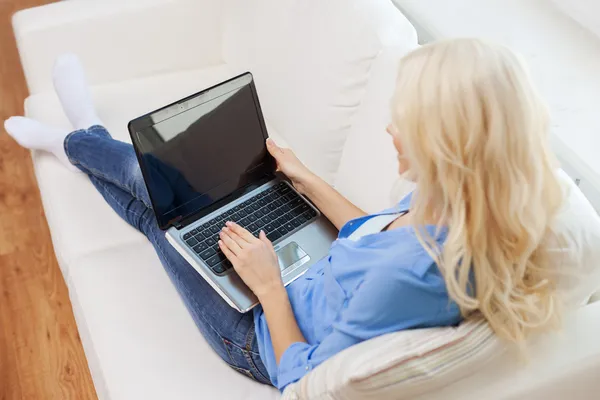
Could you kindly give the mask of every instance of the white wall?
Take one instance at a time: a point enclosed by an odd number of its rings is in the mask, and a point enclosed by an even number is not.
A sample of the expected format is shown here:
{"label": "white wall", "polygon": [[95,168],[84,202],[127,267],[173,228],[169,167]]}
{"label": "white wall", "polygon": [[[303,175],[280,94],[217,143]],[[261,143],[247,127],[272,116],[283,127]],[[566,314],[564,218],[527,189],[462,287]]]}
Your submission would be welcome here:
{"label": "white wall", "polygon": [[416,27],[422,42],[451,37],[481,37],[505,44],[522,54],[528,62],[534,80],[549,104],[552,116],[553,147],[568,173],[579,182],[581,189],[600,212],[600,38],[561,11],[570,4],[591,5],[590,10],[600,8],[598,0],[554,0],[562,4],[560,8],[548,0],[392,0]]}

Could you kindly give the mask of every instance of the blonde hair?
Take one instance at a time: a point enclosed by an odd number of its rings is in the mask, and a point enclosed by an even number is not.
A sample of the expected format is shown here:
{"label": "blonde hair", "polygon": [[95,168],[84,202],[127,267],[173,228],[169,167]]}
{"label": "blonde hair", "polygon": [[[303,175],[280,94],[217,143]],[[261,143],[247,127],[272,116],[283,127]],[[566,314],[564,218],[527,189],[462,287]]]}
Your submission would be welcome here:
{"label": "blonde hair", "polygon": [[[547,109],[533,87],[526,69],[514,53],[505,47],[473,39],[456,39],[426,45],[408,54],[401,60],[397,85],[392,104],[393,123],[403,146],[402,156],[409,162],[408,177],[416,183],[411,210],[411,222],[421,243],[436,262],[444,277],[450,298],[458,304],[464,315],[478,309],[499,336],[523,346],[529,333],[558,326],[560,319],[560,305],[546,244],[551,234],[550,226],[563,201],[561,185],[555,173],[556,163],[547,139],[549,120]],[[447,227],[447,237],[442,247],[422,227],[432,222]]]}

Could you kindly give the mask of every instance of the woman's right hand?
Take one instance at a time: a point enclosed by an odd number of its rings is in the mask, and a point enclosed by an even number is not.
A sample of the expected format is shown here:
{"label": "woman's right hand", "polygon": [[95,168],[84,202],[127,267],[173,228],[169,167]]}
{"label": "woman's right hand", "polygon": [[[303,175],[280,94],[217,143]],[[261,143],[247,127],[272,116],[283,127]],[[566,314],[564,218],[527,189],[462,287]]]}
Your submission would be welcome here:
{"label": "woman's right hand", "polygon": [[269,153],[274,157],[277,162],[277,166],[278,170],[285,174],[292,182],[297,190],[301,193],[305,194],[307,185],[315,176],[296,156],[291,149],[279,147],[270,137],[266,142]]}

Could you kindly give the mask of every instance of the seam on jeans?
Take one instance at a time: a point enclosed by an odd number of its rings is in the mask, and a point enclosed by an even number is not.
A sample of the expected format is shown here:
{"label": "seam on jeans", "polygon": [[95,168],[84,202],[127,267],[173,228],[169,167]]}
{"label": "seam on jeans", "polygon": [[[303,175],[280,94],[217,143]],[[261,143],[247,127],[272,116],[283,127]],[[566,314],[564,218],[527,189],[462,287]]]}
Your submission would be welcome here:
{"label": "seam on jeans", "polygon": [[246,350],[242,352],[244,355],[248,364],[253,372],[258,376],[258,380],[264,383],[271,383],[270,379],[263,374],[256,365],[253,359],[252,355],[260,356],[260,354],[252,351],[252,342],[255,336],[255,326],[253,322],[246,336]]}
{"label": "seam on jeans", "polygon": [[[259,378],[252,370],[252,364],[248,362],[248,359],[243,349],[242,349],[234,343],[228,339],[222,338],[223,344],[229,358],[229,363],[225,360],[228,364],[232,368],[244,371],[244,374],[256,381],[262,383]],[[238,349],[242,353],[247,364],[250,368],[243,368],[238,366],[235,361],[229,349],[229,345]]]}

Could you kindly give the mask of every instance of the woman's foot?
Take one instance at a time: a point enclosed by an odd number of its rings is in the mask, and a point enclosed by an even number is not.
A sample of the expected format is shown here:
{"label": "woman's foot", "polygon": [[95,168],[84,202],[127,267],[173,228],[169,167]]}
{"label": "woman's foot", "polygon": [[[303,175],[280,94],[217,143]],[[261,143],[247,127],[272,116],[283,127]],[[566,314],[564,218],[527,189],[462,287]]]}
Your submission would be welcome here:
{"label": "woman's foot", "polygon": [[20,145],[26,148],[31,149],[48,151],[56,156],[62,164],[72,171],[79,171],[79,169],[70,163],[64,149],[64,141],[69,132],[66,130],[49,126],[29,118],[16,116],[10,118],[5,121],[4,126],[9,135],[15,139]]}
{"label": "woman's foot", "polygon": [[73,126],[76,130],[88,128],[95,125],[103,125],[96,113],[86,79],[83,67],[78,57],[74,54],[65,54],[58,57],[54,64],[53,75],[53,79],[55,90],[59,98],[65,113]]}

